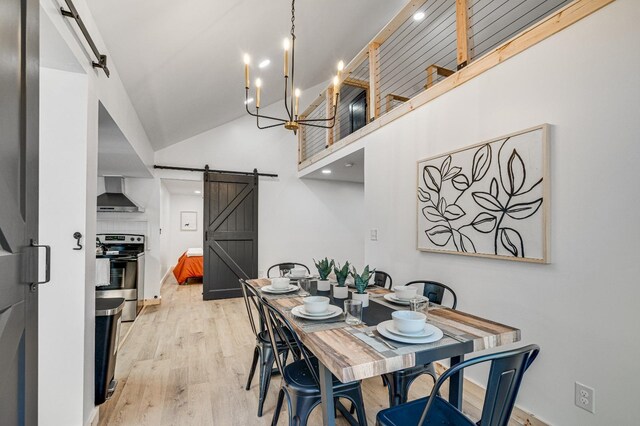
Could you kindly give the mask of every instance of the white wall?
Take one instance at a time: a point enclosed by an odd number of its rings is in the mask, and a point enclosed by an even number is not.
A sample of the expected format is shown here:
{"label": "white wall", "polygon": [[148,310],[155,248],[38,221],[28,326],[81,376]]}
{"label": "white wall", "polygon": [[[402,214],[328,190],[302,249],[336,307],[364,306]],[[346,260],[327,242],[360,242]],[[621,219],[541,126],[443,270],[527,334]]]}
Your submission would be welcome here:
{"label": "white wall", "polygon": [[170,258],[170,219],[171,195],[165,185],[161,181],[160,190],[160,227],[159,231],[160,241],[160,259],[161,269],[160,273],[163,278],[168,271],[170,267],[174,264],[175,260]]}
{"label": "white wall", "polygon": [[[178,259],[188,248],[195,247],[203,247],[203,197],[200,195],[189,195],[171,194],[167,233],[169,234],[168,257],[174,266]],[[197,231],[182,231],[180,228],[180,211],[193,211],[197,212]]]}
{"label": "white wall", "polygon": [[[39,200],[41,213],[39,219],[39,241],[52,246],[51,282],[39,287],[39,397],[38,404],[40,425],[81,425],[83,421],[83,403],[85,347],[85,251],[72,249],[76,246],[73,236],[75,231],[87,235],[86,218],[87,209],[86,190],[86,178],[89,149],[87,142],[87,124],[88,80],[86,75],[42,68],[40,74],[40,165]],[[84,237],[81,243],[93,252],[93,242],[87,245]]]}
{"label": "white wall", "polygon": [[[640,236],[638,219],[640,170],[639,80],[636,70],[640,68],[640,8],[635,0],[619,0],[556,35],[364,138],[366,153],[365,183],[366,229],[379,228],[379,242],[366,241],[365,260],[391,273],[397,284],[412,279],[431,279],[449,284],[458,292],[459,309],[521,328],[524,343],[538,342],[543,351],[526,376],[518,404],[544,420],[556,425],[636,425],[635,394],[630,390],[639,376],[640,341],[636,338],[640,267],[637,246]],[[416,251],[416,161],[424,158],[547,122],[551,124],[551,264],[542,265],[420,252]],[[596,414],[590,414],[574,406],[574,381],[595,387]],[[478,370],[471,377],[484,381]],[[613,64],[624,66],[611,72]]]}
{"label": "white wall", "polygon": [[[87,115],[86,142],[86,165],[83,176],[79,176],[76,185],[86,185],[85,221],[84,221],[86,241],[91,241],[90,248],[95,239],[96,227],[97,150],[98,130],[98,105],[100,101],[109,112],[146,166],[152,166],[154,154],[146,134],[120,79],[117,67],[95,24],[85,0],[74,0],[75,5],[91,35],[102,53],[108,56],[111,75],[108,79],[102,71],[92,68],[86,45],[80,36],[76,25],[60,14],[60,3],[56,0],[40,0],[41,11],[50,21],[61,40],[61,44],[67,46],[78,63],[78,67],[84,71],[87,77],[88,94],[85,106]],[[67,423],[54,418],[46,419],[53,424],[85,424],[91,420],[97,411],[94,405],[94,337],[95,311],[94,307],[95,255],[94,250],[84,250],[84,281],[87,285],[84,289],[84,370],[83,413],[79,423]],[[39,379],[49,380],[57,374],[55,370],[39,370]],[[67,332],[63,327],[48,331],[50,338],[60,338]],[[63,398],[64,394],[58,388],[55,394],[40,392],[43,398]],[[71,358],[76,350],[69,347],[61,347],[65,354]],[[64,149],[67,143],[64,138],[55,141],[59,149]],[[41,210],[40,216],[49,216],[49,212]],[[50,160],[46,157],[40,157],[41,164]],[[45,99],[41,93],[41,100]],[[61,167],[59,162],[56,167]],[[157,268],[159,272],[159,262]]]}
{"label": "white wall", "polygon": [[[312,258],[333,257],[342,262],[348,260],[357,265],[362,265],[364,254],[363,243],[365,210],[363,185],[297,179],[297,142],[291,133],[282,129],[258,130],[255,125],[255,118],[243,117],[156,152],[156,164],[201,167],[208,163],[211,168],[242,171],[251,171],[256,167],[260,172],[277,173],[279,178],[260,178],[259,189],[259,271],[264,274],[269,266],[284,261],[298,261],[313,267]],[[159,175],[167,178],[200,179],[199,175],[162,171]],[[280,104],[265,109],[265,113],[282,114]],[[316,92],[312,89],[306,92],[311,98]],[[178,259],[174,257],[168,260],[174,263]]]}

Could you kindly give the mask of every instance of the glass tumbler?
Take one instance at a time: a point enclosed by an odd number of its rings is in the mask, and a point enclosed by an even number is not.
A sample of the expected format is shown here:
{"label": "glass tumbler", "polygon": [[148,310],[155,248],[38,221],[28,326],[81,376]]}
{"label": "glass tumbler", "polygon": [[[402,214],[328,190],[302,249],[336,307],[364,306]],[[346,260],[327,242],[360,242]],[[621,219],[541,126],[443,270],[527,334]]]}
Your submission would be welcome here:
{"label": "glass tumbler", "polygon": [[422,297],[420,298],[414,298],[409,301],[410,310],[413,311],[423,313],[427,318],[428,320],[428,314],[429,300],[426,298]]}
{"label": "glass tumbler", "polygon": [[299,280],[299,285],[300,287],[304,292],[309,293],[310,291],[310,283],[311,283],[310,279],[304,278],[303,278]]}
{"label": "glass tumbler", "polygon": [[345,322],[350,325],[357,325],[362,323],[362,314],[363,304],[361,300],[357,300],[348,299],[344,301]]}

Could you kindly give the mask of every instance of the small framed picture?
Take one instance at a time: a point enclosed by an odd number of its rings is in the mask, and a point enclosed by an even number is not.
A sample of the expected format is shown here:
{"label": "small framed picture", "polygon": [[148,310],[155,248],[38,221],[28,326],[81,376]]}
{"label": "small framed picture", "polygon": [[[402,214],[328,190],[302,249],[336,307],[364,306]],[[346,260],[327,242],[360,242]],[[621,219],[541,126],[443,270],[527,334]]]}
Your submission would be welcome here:
{"label": "small framed picture", "polygon": [[197,231],[197,211],[181,211],[180,214],[181,231]]}

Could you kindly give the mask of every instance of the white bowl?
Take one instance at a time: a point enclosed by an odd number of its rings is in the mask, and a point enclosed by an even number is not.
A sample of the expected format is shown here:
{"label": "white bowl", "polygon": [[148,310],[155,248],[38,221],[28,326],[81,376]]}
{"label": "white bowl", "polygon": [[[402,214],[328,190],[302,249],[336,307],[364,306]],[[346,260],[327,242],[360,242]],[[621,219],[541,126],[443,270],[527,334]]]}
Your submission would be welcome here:
{"label": "white bowl", "polygon": [[272,288],[277,290],[280,289],[287,289],[290,283],[290,279],[288,278],[272,278],[271,280],[271,284]]}
{"label": "white bowl", "polygon": [[424,329],[427,316],[423,313],[411,311],[394,311],[392,315],[394,326],[401,332],[410,334],[415,333],[415,334],[419,333]]}
{"label": "white bowl", "polygon": [[415,297],[417,293],[417,288],[414,286],[395,286],[393,289],[397,298],[403,300],[409,300]]}
{"label": "white bowl", "polygon": [[311,296],[303,299],[304,307],[305,311],[310,314],[317,314],[322,313],[328,311],[329,301],[331,300],[327,297],[321,296]]}
{"label": "white bowl", "polygon": [[291,277],[298,278],[304,277],[308,274],[307,273],[306,269],[302,268],[292,268],[289,273]]}

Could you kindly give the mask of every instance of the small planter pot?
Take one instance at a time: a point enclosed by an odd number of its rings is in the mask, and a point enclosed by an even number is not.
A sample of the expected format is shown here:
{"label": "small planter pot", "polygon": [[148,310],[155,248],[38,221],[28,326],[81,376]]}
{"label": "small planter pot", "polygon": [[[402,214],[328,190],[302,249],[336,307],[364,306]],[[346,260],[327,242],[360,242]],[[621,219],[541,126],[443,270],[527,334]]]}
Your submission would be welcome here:
{"label": "small planter pot", "polygon": [[352,299],[354,300],[358,300],[362,301],[363,307],[368,307],[369,305],[369,295],[368,293],[360,294],[355,292],[353,293],[352,294]]}
{"label": "small planter pot", "polygon": [[330,282],[329,280],[318,280],[317,283],[317,290],[320,291],[330,291],[331,287]]}
{"label": "small planter pot", "polygon": [[333,297],[339,299],[346,299],[348,296],[349,291],[347,286],[343,286],[341,287],[336,284],[334,285],[333,286]]}

